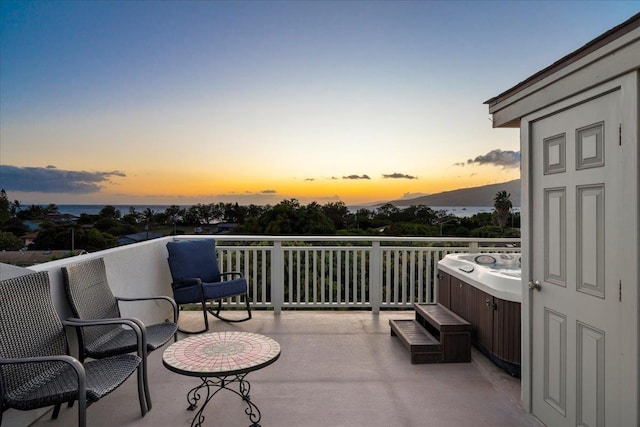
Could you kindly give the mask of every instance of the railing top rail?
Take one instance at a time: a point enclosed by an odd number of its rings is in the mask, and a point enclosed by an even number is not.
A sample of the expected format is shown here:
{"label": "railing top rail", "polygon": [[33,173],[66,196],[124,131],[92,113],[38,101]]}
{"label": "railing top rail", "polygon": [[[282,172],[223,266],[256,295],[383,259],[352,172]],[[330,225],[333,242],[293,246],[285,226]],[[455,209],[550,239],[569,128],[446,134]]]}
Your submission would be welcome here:
{"label": "railing top rail", "polygon": [[177,240],[186,239],[192,239],[213,238],[220,242],[229,241],[270,241],[277,242],[300,241],[325,242],[383,242],[387,243],[406,242],[429,242],[452,243],[464,242],[465,243],[494,243],[498,242],[507,243],[521,243],[521,238],[476,238],[454,237],[425,237],[415,236],[401,237],[379,236],[347,236],[343,235],[329,236],[297,236],[293,235],[289,236],[281,235],[276,236],[270,235],[183,235],[173,237]]}

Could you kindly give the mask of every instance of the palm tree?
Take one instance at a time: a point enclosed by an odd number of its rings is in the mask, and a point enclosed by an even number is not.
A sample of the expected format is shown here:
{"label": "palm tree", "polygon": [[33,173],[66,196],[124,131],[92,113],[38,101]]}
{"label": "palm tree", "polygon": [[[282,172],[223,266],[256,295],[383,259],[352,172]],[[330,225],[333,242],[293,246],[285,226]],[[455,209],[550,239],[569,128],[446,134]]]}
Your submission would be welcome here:
{"label": "palm tree", "polygon": [[156,213],[153,209],[149,208],[146,208],[143,212],[143,216],[146,221],[147,225],[155,223],[154,222],[154,221]]}
{"label": "palm tree", "polygon": [[165,213],[170,220],[173,226],[173,234],[176,235],[176,224],[179,218],[183,217],[184,215],[184,209],[183,209],[176,205],[171,205],[170,207],[166,208]]}
{"label": "palm tree", "polygon": [[510,194],[503,190],[495,194],[494,201],[494,207],[496,214],[498,225],[503,229],[507,224],[512,206],[512,202],[510,200]]}
{"label": "palm tree", "polygon": [[128,215],[132,218],[134,223],[136,224],[139,223],[143,215],[140,211],[139,213],[134,206],[130,206],[129,209],[129,213]]}
{"label": "palm tree", "polygon": [[11,205],[9,201],[5,190],[0,188],[0,224],[10,219],[13,215],[10,209]]}
{"label": "palm tree", "polygon": [[21,202],[17,200],[15,200],[11,203],[10,208],[10,210],[12,217],[16,217],[19,212],[21,211],[22,207]]}
{"label": "palm tree", "polygon": [[149,237],[149,230],[150,224],[153,225],[156,213],[153,209],[149,208],[146,208],[143,212],[143,216],[146,221],[145,228],[146,234],[146,238],[148,241]]}

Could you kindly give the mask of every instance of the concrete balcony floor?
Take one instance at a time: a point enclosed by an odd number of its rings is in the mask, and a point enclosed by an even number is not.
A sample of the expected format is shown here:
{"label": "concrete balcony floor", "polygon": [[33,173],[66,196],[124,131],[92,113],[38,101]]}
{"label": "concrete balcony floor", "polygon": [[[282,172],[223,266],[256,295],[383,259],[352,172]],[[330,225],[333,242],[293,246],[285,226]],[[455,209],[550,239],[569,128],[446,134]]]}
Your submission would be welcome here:
{"label": "concrete balcony floor", "polygon": [[[520,381],[504,373],[474,348],[470,364],[411,364],[408,352],[398,339],[390,336],[388,319],[411,319],[412,311],[384,311],[377,315],[367,312],[315,311],[285,311],[276,316],[273,312],[255,311],[253,320],[235,324],[222,322],[210,316],[211,331],[239,330],[264,334],[280,342],[282,353],[280,359],[263,369],[248,374],[252,400],[262,411],[261,426],[301,426],[310,427],[351,426],[385,427],[394,426],[540,426],[534,417],[525,413],[519,403]],[[108,396],[88,408],[88,425],[93,427],[112,426],[189,426],[195,412],[187,411],[186,393],[199,383],[199,379],[179,375],[163,368],[161,348],[149,355],[150,373],[149,377],[153,408],[145,417],[141,417],[138,402],[135,375]],[[222,389],[206,407],[204,425],[224,427],[246,426],[250,425],[242,400],[234,394]],[[75,407],[62,409],[58,420],[51,421],[49,412],[34,426],[77,426],[77,411]],[[182,312],[181,327],[194,329],[201,327],[202,315],[198,312]]]}

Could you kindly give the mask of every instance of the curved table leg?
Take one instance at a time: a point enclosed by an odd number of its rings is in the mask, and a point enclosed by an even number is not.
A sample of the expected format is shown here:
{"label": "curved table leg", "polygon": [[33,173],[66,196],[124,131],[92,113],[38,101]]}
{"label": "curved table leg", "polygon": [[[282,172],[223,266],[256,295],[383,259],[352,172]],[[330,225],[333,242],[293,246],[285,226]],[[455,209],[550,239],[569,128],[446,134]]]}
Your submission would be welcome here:
{"label": "curved table leg", "polygon": [[244,380],[245,375],[238,375],[239,387],[239,394],[248,406],[245,410],[245,412],[249,417],[249,418],[252,423],[249,427],[260,427],[259,422],[261,418],[261,413],[259,409],[250,399],[250,383]]}
{"label": "curved table leg", "polygon": [[[204,410],[209,402],[220,390],[225,389],[234,393],[240,397],[247,405],[245,412],[249,417],[251,423],[250,427],[260,427],[261,412],[257,406],[250,400],[250,383],[245,380],[247,373],[233,376],[213,379],[205,377],[201,377],[201,384],[191,389],[187,394],[187,401],[189,405],[187,410],[194,411],[198,408],[198,404],[202,398],[203,400],[202,404],[196,413],[191,423],[191,427],[199,427],[203,425],[205,418],[203,414]],[[237,382],[239,385],[238,390],[228,387],[232,384]],[[212,392],[211,387],[217,388]],[[203,398],[202,393],[205,394]]]}
{"label": "curved table leg", "polygon": [[[196,413],[191,423],[191,427],[197,427],[202,426],[205,418],[203,412],[210,400],[221,390],[225,388],[224,379],[212,380],[204,377],[202,379],[201,377],[202,383],[190,390],[187,394],[187,402],[190,404],[186,410],[195,411],[198,406],[198,403],[202,397],[200,392],[204,389],[205,394],[203,403]],[[212,394],[211,389],[212,385],[217,388]]]}

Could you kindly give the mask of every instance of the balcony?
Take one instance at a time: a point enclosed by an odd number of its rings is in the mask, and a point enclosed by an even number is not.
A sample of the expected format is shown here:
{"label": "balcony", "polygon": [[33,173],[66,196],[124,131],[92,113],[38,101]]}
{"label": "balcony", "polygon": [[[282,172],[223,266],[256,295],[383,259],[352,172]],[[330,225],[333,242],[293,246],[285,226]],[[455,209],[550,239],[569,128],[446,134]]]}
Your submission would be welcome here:
{"label": "balcony", "polygon": [[[400,426],[437,425],[535,426],[540,425],[520,407],[520,381],[505,374],[474,349],[470,364],[410,364],[408,351],[389,332],[388,319],[413,318],[409,309],[414,302],[429,302],[437,300],[437,260],[449,252],[482,251],[485,246],[492,246],[491,251],[514,251],[504,244],[517,244],[518,240],[388,239],[329,237],[319,238],[217,236],[221,270],[241,270],[249,280],[255,313],[252,320],[237,325],[211,320],[212,331],[239,330],[269,335],[280,343],[283,355],[273,365],[249,374],[252,399],[262,411],[262,424],[284,426]],[[134,378],[88,409],[88,424],[94,426],[139,426],[190,425],[194,412],[187,411],[186,393],[200,381],[172,373],[162,366],[162,350],[150,354],[150,384],[154,407],[144,418],[140,416]],[[170,237],[82,256],[105,258],[109,279],[115,295],[171,294],[165,246]],[[207,407],[205,425],[244,426],[250,424],[241,400],[233,394],[221,391]],[[58,419],[51,422],[49,413],[8,411],[4,415],[5,425],[28,425],[41,415],[34,426],[67,426],[76,424],[76,407],[63,409]],[[72,258],[39,265],[32,269],[50,273],[55,304],[62,317],[69,315],[64,298],[60,267],[78,260]],[[152,304],[124,313],[151,322],[170,317]],[[200,312],[181,312],[181,326],[196,328],[202,320]],[[69,334],[74,355],[73,334]],[[232,306],[240,302],[231,300],[227,304]]]}

